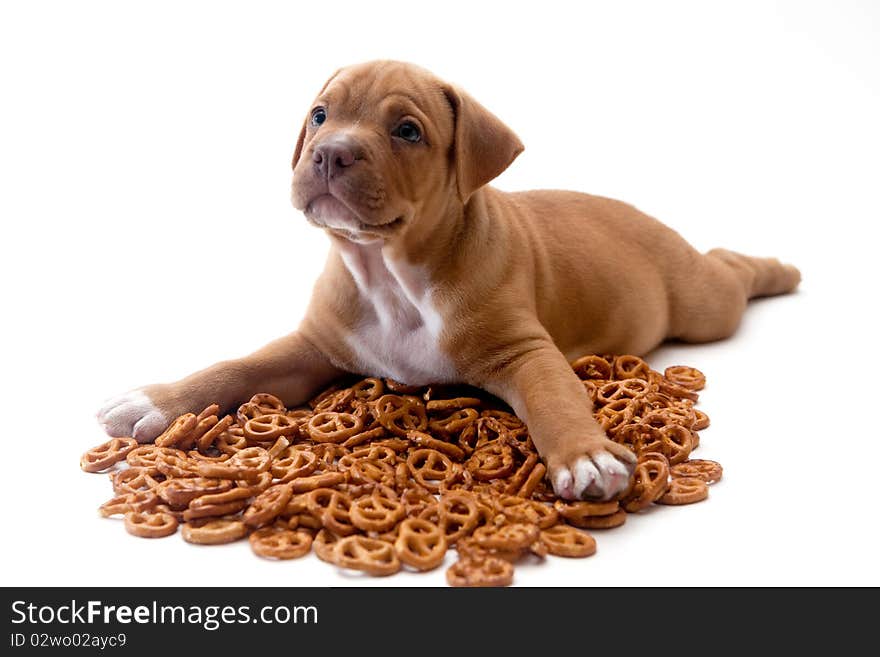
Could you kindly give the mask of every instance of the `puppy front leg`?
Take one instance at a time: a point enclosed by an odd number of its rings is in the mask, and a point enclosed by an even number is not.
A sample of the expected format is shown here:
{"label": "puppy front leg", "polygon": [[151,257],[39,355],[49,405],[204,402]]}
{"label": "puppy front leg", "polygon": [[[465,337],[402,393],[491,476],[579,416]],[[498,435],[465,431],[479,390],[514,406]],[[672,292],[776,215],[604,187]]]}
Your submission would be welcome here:
{"label": "puppy front leg", "polygon": [[153,440],[179,415],[189,412],[198,412],[212,403],[216,403],[225,411],[242,403],[258,392],[268,392],[278,397],[288,406],[302,404],[323,386],[342,373],[309,341],[298,331],[269,344],[245,358],[221,362],[172,383],[145,386],[109,400],[96,415],[108,434],[112,436],[131,436],[142,442]]}
{"label": "puppy front leg", "polygon": [[627,487],[636,459],[630,450],[608,439],[601,427],[592,416],[592,404],[582,384],[563,355],[551,341],[506,360],[504,365],[494,370],[480,385],[507,402],[527,425],[536,448],[546,463],[550,480],[557,495],[567,499],[611,499]]}

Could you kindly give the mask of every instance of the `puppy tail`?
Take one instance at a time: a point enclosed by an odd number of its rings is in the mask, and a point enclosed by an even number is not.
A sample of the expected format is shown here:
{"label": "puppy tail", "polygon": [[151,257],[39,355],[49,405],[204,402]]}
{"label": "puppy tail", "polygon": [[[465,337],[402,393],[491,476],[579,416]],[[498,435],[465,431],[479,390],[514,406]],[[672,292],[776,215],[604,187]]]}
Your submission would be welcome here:
{"label": "puppy tail", "polygon": [[723,262],[735,272],[744,285],[749,299],[753,298],[783,294],[791,292],[797,287],[801,280],[800,271],[792,265],[781,263],[777,258],[763,258],[748,256],[724,249],[714,249],[705,254]]}

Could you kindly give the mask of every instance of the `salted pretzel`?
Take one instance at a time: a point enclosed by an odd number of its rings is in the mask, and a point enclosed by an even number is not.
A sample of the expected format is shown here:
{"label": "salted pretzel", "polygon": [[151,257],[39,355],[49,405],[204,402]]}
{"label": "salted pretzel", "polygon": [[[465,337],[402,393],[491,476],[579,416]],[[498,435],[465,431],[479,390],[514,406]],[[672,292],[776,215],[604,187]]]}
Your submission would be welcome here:
{"label": "salted pretzel", "polygon": [[159,472],[167,477],[180,478],[194,477],[198,475],[196,467],[196,462],[187,456],[186,453],[167,453],[159,454],[156,459],[156,467]]}
{"label": "salted pretzel", "polygon": [[556,500],[553,505],[560,517],[569,524],[581,528],[595,528],[595,518],[611,516],[619,511],[619,504],[616,500],[607,502],[568,501]]}
{"label": "salted pretzel", "polygon": [[428,413],[434,413],[460,410],[482,406],[482,400],[475,397],[458,397],[456,398],[431,400],[426,402],[425,406]]}
{"label": "salted pretzel", "polygon": [[285,509],[293,494],[291,487],[287,484],[279,484],[270,487],[256,497],[243,514],[244,524],[251,528],[259,528],[272,522]]}
{"label": "salted pretzel", "polygon": [[196,544],[211,545],[230,543],[245,537],[248,532],[248,528],[240,519],[232,517],[220,517],[207,519],[188,521],[182,525],[181,530],[182,536],[185,541]]}
{"label": "salted pretzel", "polygon": [[386,576],[400,571],[401,563],[392,545],[384,541],[367,537],[362,535],[352,535],[338,540],[333,547],[332,557],[334,562],[341,567],[363,571],[375,576]]}
{"label": "salted pretzel", "polygon": [[687,389],[694,391],[698,391],[704,388],[706,381],[705,375],[700,371],[695,368],[680,365],[666,368],[664,372],[664,377],[672,383]]}
{"label": "salted pretzel", "polygon": [[524,498],[529,498],[535,493],[539,486],[543,482],[547,469],[544,464],[539,462],[534,467],[516,494],[518,496]]}
{"label": "salted pretzel", "polygon": [[696,418],[694,424],[692,428],[695,431],[700,431],[707,428],[710,424],[710,419],[708,415],[704,412],[695,408],[695,414]]}
{"label": "salted pretzel", "polygon": [[328,411],[315,414],[308,422],[307,431],[312,440],[321,443],[340,443],[360,432],[363,427],[363,420],[350,413]]}
{"label": "salted pretzel", "polygon": [[175,533],[178,526],[178,520],[171,514],[164,511],[129,511],[124,515],[126,531],[133,535],[145,538],[161,538]]}
{"label": "salted pretzel", "polygon": [[80,466],[82,470],[93,473],[105,470],[126,458],[139,445],[134,438],[111,438],[111,439],[85,452],[80,459]]}
{"label": "salted pretzel", "polygon": [[407,432],[413,430],[422,431],[427,428],[427,416],[424,404],[417,398],[409,396],[403,396],[392,394],[386,394],[375,401],[375,412],[378,421],[385,429],[398,436],[405,437]]}
{"label": "salted pretzel", "polygon": [[514,471],[514,457],[512,448],[504,442],[495,440],[475,450],[468,459],[466,467],[475,480],[483,481],[505,478]]}
{"label": "salted pretzel", "polygon": [[722,465],[714,461],[703,459],[691,459],[670,467],[670,473],[673,479],[678,478],[698,478],[709,484],[719,481],[722,477],[723,473]]}
{"label": "salted pretzel", "polygon": [[270,466],[272,475],[283,483],[309,475],[318,468],[318,456],[312,451],[293,446],[286,449],[275,457]]}
{"label": "salted pretzel", "polygon": [[546,547],[550,554],[557,556],[572,558],[581,558],[593,555],[596,551],[596,541],[592,536],[575,528],[564,525],[557,525],[540,531],[540,541]]}
{"label": "salted pretzel", "polygon": [[473,533],[473,538],[478,546],[488,549],[509,552],[522,550],[527,548],[539,538],[540,530],[536,525],[525,523],[512,523],[495,526],[489,525],[478,528]]}
{"label": "salted pretzel", "polygon": [[395,552],[402,563],[415,569],[421,571],[431,570],[437,567],[443,562],[447,549],[447,542],[443,530],[436,524],[427,520],[416,518],[407,518],[400,523],[397,536],[394,545]]}
{"label": "salted pretzel", "polygon": [[235,452],[230,459],[222,462],[200,462],[195,469],[200,476],[212,478],[231,479],[255,479],[259,474],[268,470],[271,463],[271,458],[266,450],[260,447],[253,446]]}
{"label": "salted pretzel", "polygon": [[669,465],[675,465],[684,461],[687,459],[694,447],[693,431],[681,425],[675,424],[670,424],[660,429],[659,433],[661,437],[662,444],[661,451],[667,459]]}
{"label": "salted pretzel", "polygon": [[109,517],[115,515],[123,515],[131,511],[142,512],[151,510],[157,506],[159,502],[159,497],[152,490],[145,490],[119,495],[104,503],[99,508],[99,513],[104,517]]}
{"label": "salted pretzel", "polygon": [[299,432],[297,423],[291,418],[286,415],[277,413],[258,416],[248,420],[243,427],[244,434],[248,439],[259,442],[273,441],[279,437],[284,436],[290,436]]}
{"label": "salted pretzel", "polygon": [[581,380],[607,380],[612,378],[612,366],[607,360],[600,356],[596,355],[589,355],[579,358],[571,363],[571,367]]}
{"label": "salted pretzel", "polygon": [[451,460],[444,453],[428,448],[420,448],[411,451],[406,461],[409,471],[418,484],[433,492],[439,492],[441,483],[450,484],[456,479],[456,471]]}
{"label": "salted pretzel", "polygon": [[160,447],[175,447],[181,449],[189,449],[193,443],[192,437],[198,422],[196,415],[192,413],[187,413],[176,418],[162,434],[155,439],[155,444]]}
{"label": "salted pretzel", "polygon": [[513,580],[513,565],[508,561],[500,557],[492,555],[488,555],[480,557],[471,557],[457,560],[447,571],[446,575],[448,584],[454,587],[496,587],[509,586]]}
{"label": "salted pretzel", "polygon": [[154,468],[130,467],[115,472],[110,475],[114,493],[118,495],[138,492],[155,488],[160,484],[161,474]]}
{"label": "salted pretzel", "polygon": [[669,465],[666,457],[662,454],[654,452],[648,452],[639,455],[634,474],[631,490],[622,501],[623,509],[630,513],[636,512],[645,508],[658,499],[665,493],[669,485]]}
{"label": "salted pretzel", "polygon": [[616,381],[609,381],[597,389],[596,398],[597,402],[604,405],[620,399],[634,399],[650,391],[650,384],[646,380],[639,378],[629,378]]}
{"label": "salted pretzel", "polygon": [[692,477],[678,477],[671,480],[668,490],[656,502],[660,504],[671,505],[683,505],[695,503],[705,500],[709,494],[708,484],[700,478]]}
{"label": "salted pretzel", "polygon": [[193,500],[200,496],[221,493],[231,489],[234,485],[231,480],[213,479],[200,477],[192,478],[173,478],[165,480],[156,487],[155,492],[162,500],[171,505],[187,505]]}
{"label": "salted pretzel", "polygon": [[378,486],[372,494],[362,496],[352,501],[350,511],[351,522],[356,527],[364,531],[382,533],[390,530],[405,517],[405,508],[403,504],[391,490],[382,491]]}
{"label": "salted pretzel", "polygon": [[[441,496],[436,507],[436,517],[439,525],[443,530],[448,544],[453,545],[461,538],[470,534],[477,526],[481,515],[475,497],[465,491],[450,491]],[[420,518],[429,519],[434,515],[430,511],[430,506],[419,514]]]}
{"label": "salted pretzel", "polygon": [[612,364],[613,374],[616,379],[625,379],[636,378],[647,379],[650,371],[650,368],[644,360],[636,356],[626,354],[615,357]]}
{"label": "salted pretzel", "polygon": [[248,402],[254,405],[265,414],[287,414],[287,409],[283,402],[276,396],[266,393],[256,393]]}
{"label": "salted pretzel", "polygon": [[[460,447],[453,443],[438,439],[425,432],[412,430],[407,432],[406,436],[408,440],[418,446],[437,450],[447,455],[452,459],[460,461],[465,458],[465,452]],[[429,422],[429,429],[431,425]]]}
{"label": "salted pretzel", "polygon": [[552,506],[535,500],[527,499],[515,495],[503,494],[493,498],[490,504],[506,521],[516,523],[531,523],[542,529],[554,526],[559,520],[559,512]]}
{"label": "salted pretzel", "polygon": [[302,557],[309,553],[313,543],[313,536],[306,530],[292,530],[283,525],[274,525],[259,529],[250,534],[249,539],[253,552],[262,557],[266,558],[287,560]]}

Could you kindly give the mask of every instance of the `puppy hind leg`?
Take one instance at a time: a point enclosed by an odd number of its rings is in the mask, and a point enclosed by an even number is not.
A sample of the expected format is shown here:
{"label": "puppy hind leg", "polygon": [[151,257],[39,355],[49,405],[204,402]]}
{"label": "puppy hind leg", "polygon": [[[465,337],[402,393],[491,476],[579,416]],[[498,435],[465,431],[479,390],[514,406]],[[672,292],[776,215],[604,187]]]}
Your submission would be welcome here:
{"label": "puppy hind leg", "polygon": [[793,291],[802,279],[799,270],[791,265],[781,263],[777,258],[763,258],[748,256],[724,249],[713,249],[707,253],[706,257],[722,262],[733,270],[742,281],[749,299],[759,297],[783,294]]}
{"label": "puppy hind leg", "polygon": [[694,254],[694,258],[687,269],[687,276],[678,280],[676,292],[671,299],[671,330],[668,337],[690,342],[708,342],[730,337],[739,325],[749,299],[789,292],[795,288],[800,280],[800,272],[791,265],[784,265],[774,258],[756,258],[723,249],[715,249],[703,255]]}

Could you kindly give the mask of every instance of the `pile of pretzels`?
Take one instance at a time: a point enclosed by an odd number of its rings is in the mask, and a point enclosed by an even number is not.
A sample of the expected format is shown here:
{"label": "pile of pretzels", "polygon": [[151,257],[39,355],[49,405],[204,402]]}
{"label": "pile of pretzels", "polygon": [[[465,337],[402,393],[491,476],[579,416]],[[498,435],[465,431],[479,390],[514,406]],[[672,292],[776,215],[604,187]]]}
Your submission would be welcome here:
{"label": "pile of pretzels", "polygon": [[294,559],[314,551],[318,559],[380,577],[404,570],[427,571],[442,566],[451,547],[458,556],[445,573],[451,586],[506,586],[513,582],[514,564],[522,558],[586,557],[596,553],[596,540],[586,530],[611,529],[653,503],[676,505],[701,501],[708,496],[708,485],[721,479],[722,467],[714,461],[689,459],[710,419],[693,407],[706,380],[698,370],[680,365],[656,373],[639,357],[588,355],[571,363],[594,405],[594,414],[610,438],[631,448],[639,458],[628,490],[613,502],[564,501],[556,497],[524,423],[495,398],[479,390],[457,386],[410,387],[389,379],[369,378],[338,383],[311,400],[308,407],[289,409],[272,394],[259,393],[232,414],[220,417],[217,405],[178,417],[153,444],[140,445],[132,438],[114,438],[84,453],[80,466],[87,472],[109,472],[115,496],[98,508],[103,516],[122,516],[128,533],[155,539],[180,532],[186,542],[218,545],[247,537],[255,554],[268,559]]}

